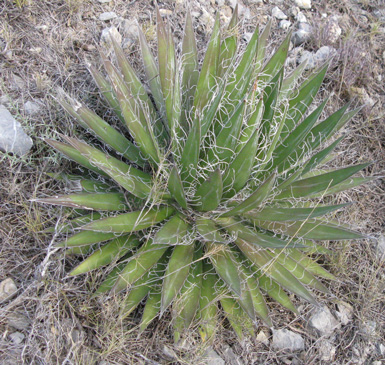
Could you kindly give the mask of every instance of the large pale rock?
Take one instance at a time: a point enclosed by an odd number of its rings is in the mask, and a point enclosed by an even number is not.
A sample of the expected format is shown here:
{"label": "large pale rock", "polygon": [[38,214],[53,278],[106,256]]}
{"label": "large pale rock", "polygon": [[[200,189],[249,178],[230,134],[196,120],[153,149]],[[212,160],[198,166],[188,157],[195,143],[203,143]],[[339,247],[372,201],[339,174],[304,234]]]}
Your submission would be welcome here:
{"label": "large pale rock", "polygon": [[0,303],[12,297],[17,291],[17,287],[13,280],[11,278],[7,278],[1,282],[0,285]]}
{"label": "large pale rock", "polygon": [[315,309],[312,314],[309,320],[309,326],[317,332],[321,336],[329,336],[333,333],[335,329],[340,328],[340,324],[332,314],[329,309],[325,306]]}
{"label": "large pale rock", "polygon": [[0,150],[4,152],[10,152],[16,154],[20,156],[24,155],[29,152],[33,144],[32,140],[23,130],[19,122],[15,120],[11,114],[4,106],[0,105]]}
{"label": "large pale rock", "polygon": [[289,330],[283,329],[273,331],[273,340],[272,344],[274,348],[281,350],[286,349],[284,350],[293,351],[303,350],[305,346],[304,344],[304,340],[302,336]]}

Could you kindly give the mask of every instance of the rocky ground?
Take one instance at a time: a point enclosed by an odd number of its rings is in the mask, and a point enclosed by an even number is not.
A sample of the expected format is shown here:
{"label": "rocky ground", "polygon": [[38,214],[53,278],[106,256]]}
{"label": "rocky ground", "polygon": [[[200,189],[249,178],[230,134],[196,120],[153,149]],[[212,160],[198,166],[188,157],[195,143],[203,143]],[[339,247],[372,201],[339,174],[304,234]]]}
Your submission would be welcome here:
{"label": "rocky ground", "polygon": [[[233,333],[224,325],[212,346],[201,345],[193,332],[180,344],[174,345],[166,317],[155,323],[139,338],[135,327],[137,317],[119,323],[115,317],[116,302],[88,300],[88,287],[82,278],[67,278],[66,274],[76,259],[63,257],[52,245],[53,238],[41,231],[57,222],[59,212],[34,203],[30,199],[64,191],[66,187],[50,179],[44,172],[69,170],[72,166],[44,144],[41,138],[56,137],[57,132],[67,134],[82,133],[62,111],[55,98],[60,88],[102,113],[109,113],[97,96],[96,88],[86,69],[86,61],[100,66],[97,46],[108,47],[108,37],[113,36],[122,44],[129,58],[140,71],[141,65],[138,53],[136,21],[140,23],[150,41],[155,45],[154,2],[142,0],[1,0],[0,8],[0,150],[9,152],[0,154],[0,362],[4,364],[93,364],[167,363],[248,364],[264,363],[291,364],[380,364],[385,362],[385,228],[384,224],[385,110],[385,5],[383,0],[287,0],[241,0],[239,6],[246,42],[257,24],[263,29],[269,19],[274,20],[270,48],[274,49],[288,31],[293,29],[292,42],[287,64],[288,70],[306,59],[309,73],[330,57],[331,63],[321,96],[330,95],[327,113],[332,112],[347,101],[364,107],[345,130],[346,137],[340,149],[339,161],[345,164],[374,161],[364,174],[377,177],[369,186],[357,188],[340,197],[341,201],[358,201],[344,215],[345,220],[372,238],[362,242],[327,243],[335,253],[325,264],[341,280],[328,284],[332,295],[319,298],[320,306],[315,308],[297,299],[300,316],[295,317],[277,306],[273,316],[275,330],[259,327],[256,337],[238,341]],[[199,48],[204,49],[217,10],[221,12],[223,23],[230,19],[237,0],[192,0],[187,2],[194,18]],[[169,18],[177,41],[181,37],[186,4],[183,0],[158,1],[162,15]]]}

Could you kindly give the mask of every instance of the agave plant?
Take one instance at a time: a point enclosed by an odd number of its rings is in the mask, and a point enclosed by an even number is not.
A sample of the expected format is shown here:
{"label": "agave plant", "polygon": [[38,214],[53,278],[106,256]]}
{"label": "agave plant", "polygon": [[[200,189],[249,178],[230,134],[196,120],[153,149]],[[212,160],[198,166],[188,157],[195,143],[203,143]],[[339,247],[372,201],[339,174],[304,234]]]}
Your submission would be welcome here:
{"label": "agave plant", "polygon": [[366,182],[368,178],[352,176],[369,165],[365,163],[337,169],[325,168],[325,163],[334,157],[333,151],[342,138],[335,139],[337,132],[358,112],[345,106],[326,118],[321,119],[327,99],[309,113],[310,107],[323,81],[328,65],[324,65],[301,82],[305,64],[301,64],[290,75],[285,75],[284,66],[290,42],[290,33],[271,57],[265,62],[266,45],[271,26],[267,25],[260,35],[257,28],[247,45],[239,41],[237,9],[224,32],[217,16],[202,64],[199,63],[191,16],[187,14],[182,46],[176,49],[170,28],[157,13],[157,57],[154,56],[141,30],[139,36],[145,74],[143,83],[131,66],[119,45],[112,39],[114,63],[101,51],[106,77],[91,65],[89,70],[107,102],[127,131],[123,133],[86,107],[76,102],[60,100],[66,111],[101,141],[102,150],[76,138],[62,136],[64,142],[46,140],[50,145],[89,171],[79,176],[61,174],[60,178],[75,181],[81,192],[39,199],[40,202],[75,208],[79,215],[56,228],[66,237],[58,244],[69,252],[89,255],[69,275],[80,275],[103,267],[107,275],[94,294],[125,292],[121,307],[122,316],[129,315],[142,301],[144,306],[140,327],[142,332],[153,319],[170,309],[176,341],[186,328],[197,325],[203,340],[213,338],[219,317],[224,315],[239,336],[246,330],[253,332],[253,325],[260,320],[271,327],[267,297],[296,313],[288,292],[316,304],[313,291],[328,292],[321,279],[336,279],[316,261],[318,256],[330,252],[316,241],[361,239],[362,235],[338,223],[338,211],[347,204],[333,204],[332,195]]}

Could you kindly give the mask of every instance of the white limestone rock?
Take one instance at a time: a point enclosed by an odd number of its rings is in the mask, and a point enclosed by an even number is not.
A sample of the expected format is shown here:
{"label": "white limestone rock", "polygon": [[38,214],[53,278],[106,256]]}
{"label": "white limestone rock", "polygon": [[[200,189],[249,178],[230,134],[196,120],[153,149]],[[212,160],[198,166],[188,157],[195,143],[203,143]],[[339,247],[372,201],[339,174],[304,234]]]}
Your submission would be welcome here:
{"label": "white limestone rock", "polygon": [[284,12],[276,6],[272,10],[272,16],[276,18],[276,19],[283,20],[287,19],[288,18],[286,14],[282,13]]}
{"label": "white limestone rock", "polygon": [[274,348],[281,350],[295,351],[304,350],[305,347],[304,340],[301,335],[298,334],[289,330],[283,329],[273,331],[273,340],[272,344]]}
{"label": "white limestone rock", "polygon": [[32,140],[23,130],[21,125],[11,114],[4,106],[0,105],[0,150],[4,152],[8,152],[13,153],[19,156],[27,154],[31,148],[33,144]]}

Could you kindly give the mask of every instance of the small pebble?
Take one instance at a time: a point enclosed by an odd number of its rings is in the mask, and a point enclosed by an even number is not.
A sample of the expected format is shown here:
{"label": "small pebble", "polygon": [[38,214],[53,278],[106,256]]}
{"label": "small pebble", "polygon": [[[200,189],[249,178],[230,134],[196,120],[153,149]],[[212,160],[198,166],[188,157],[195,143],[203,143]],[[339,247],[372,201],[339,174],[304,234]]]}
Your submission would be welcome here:
{"label": "small pebble", "polygon": [[299,7],[303,9],[311,9],[312,5],[311,4],[311,0],[295,0],[295,4]]}
{"label": "small pebble", "polygon": [[23,333],[19,332],[13,332],[15,333],[11,333],[9,336],[11,339],[13,343],[18,344],[22,343],[25,338],[25,335]]}
{"label": "small pebble", "polygon": [[168,9],[159,9],[159,12],[162,17],[169,16],[173,14],[173,11]]}
{"label": "small pebble", "polygon": [[286,30],[290,28],[291,24],[291,22],[287,20],[281,20],[279,24],[279,27],[282,29]]}
{"label": "small pebble", "polygon": [[296,16],[296,20],[301,23],[307,23],[307,19],[305,15],[301,12],[299,12]]}
{"label": "small pebble", "polygon": [[101,14],[100,13],[99,19],[102,21],[107,21],[117,18],[117,14],[114,12],[105,12]]}
{"label": "small pebble", "polygon": [[24,105],[24,110],[27,115],[33,115],[39,113],[41,109],[40,105],[38,103],[30,101],[27,101]]}

